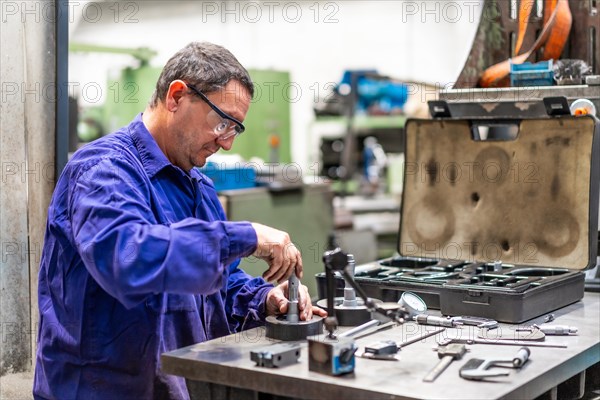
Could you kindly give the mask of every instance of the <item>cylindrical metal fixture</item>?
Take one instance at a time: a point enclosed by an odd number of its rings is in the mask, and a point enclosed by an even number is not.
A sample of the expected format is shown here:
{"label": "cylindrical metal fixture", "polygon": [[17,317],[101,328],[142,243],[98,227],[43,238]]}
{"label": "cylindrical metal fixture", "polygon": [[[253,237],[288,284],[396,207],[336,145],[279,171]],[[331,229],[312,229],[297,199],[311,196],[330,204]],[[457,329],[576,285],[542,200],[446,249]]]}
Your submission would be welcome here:
{"label": "cylindrical metal fixture", "polygon": [[287,321],[290,322],[297,323],[299,320],[299,307],[298,303],[299,297],[299,286],[300,282],[294,271],[288,280],[288,297],[289,301],[288,304]]}
{"label": "cylindrical metal fixture", "polygon": [[[345,281],[344,295],[343,306],[346,307],[357,307],[358,305],[355,291],[349,283]],[[354,277],[356,264],[354,256],[352,254],[348,254],[348,263],[346,268],[349,275]]]}
{"label": "cylindrical metal fixture", "polygon": [[318,335],[323,333],[323,319],[319,316],[314,316],[310,321],[304,321],[292,322],[288,321],[286,316],[268,316],[266,319],[266,337],[286,341],[304,340],[309,336]]}

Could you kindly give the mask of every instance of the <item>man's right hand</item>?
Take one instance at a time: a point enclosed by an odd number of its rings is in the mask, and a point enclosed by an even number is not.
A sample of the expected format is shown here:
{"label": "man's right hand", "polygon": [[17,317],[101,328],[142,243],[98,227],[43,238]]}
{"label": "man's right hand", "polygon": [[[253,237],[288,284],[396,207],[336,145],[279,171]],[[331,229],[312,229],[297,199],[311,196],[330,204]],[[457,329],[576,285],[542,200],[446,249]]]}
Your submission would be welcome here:
{"label": "man's right hand", "polygon": [[291,241],[289,235],[285,232],[257,223],[251,223],[257,234],[257,248],[253,255],[267,262],[269,266],[268,270],[263,273],[262,277],[267,281],[276,281],[280,283],[286,280],[294,271],[300,280],[302,277],[302,260],[300,252]]}

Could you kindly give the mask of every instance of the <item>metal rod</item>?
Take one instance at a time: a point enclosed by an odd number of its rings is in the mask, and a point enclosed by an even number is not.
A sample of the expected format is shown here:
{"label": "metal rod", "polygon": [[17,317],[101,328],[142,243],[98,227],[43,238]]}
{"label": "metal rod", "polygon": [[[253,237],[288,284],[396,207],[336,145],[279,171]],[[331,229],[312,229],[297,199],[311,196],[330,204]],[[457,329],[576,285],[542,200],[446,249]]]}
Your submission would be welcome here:
{"label": "metal rod", "polygon": [[299,295],[299,280],[294,271],[288,280],[288,295],[289,299],[287,317],[287,322],[299,322],[299,307],[298,303]]}
{"label": "metal rod", "polygon": [[355,327],[338,335],[338,337],[351,337],[363,332],[364,331],[370,328],[377,326],[382,322],[378,320],[372,320],[365,323]]}
{"label": "metal rod", "polygon": [[326,295],[327,299],[327,309],[328,315],[325,321],[325,327],[328,332],[328,337],[334,338],[334,333],[338,326],[338,322],[335,313],[334,303],[334,299],[336,287],[336,283],[333,271],[329,268],[326,268],[326,275],[327,291]]}
{"label": "metal rod", "polygon": [[507,345],[517,346],[536,347],[563,348],[567,348],[567,345],[563,344],[553,344],[547,343],[533,342],[510,340],[496,340],[474,339],[464,339],[458,338],[454,339],[451,338],[439,341],[438,340],[438,345],[446,345],[452,343],[475,344]]}
{"label": "metal rod", "polygon": [[381,324],[373,328],[369,329],[366,330],[354,336],[354,339],[357,339],[365,337],[380,331],[391,328],[395,326],[396,326],[396,322],[392,321],[390,321]]}
{"label": "metal rod", "polygon": [[403,312],[402,315],[396,312],[391,310],[387,310],[377,305],[374,301],[370,299],[364,291],[353,278],[348,272],[346,268],[341,271],[345,280],[353,287],[355,291],[363,300],[368,311],[372,312],[376,312],[390,319],[400,323],[403,323],[407,313]]}
{"label": "metal rod", "polygon": [[[342,303],[344,307],[357,307],[358,305],[354,288],[349,284],[347,280],[345,280],[344,297],[343,303]],[[353,254],[348,254],[348,264],[346,268],[349,274],[353,277],[355,273],[355,260]]]}
{"label": "metal rod", "polygon": [[369,304],[369,299],[365,292],[362,289],[356,282],[346,269],[345,269],[341,271],[343,276],[345,280],[355,291],[363,300],[365,304],[365,305],[369,310],[370,311],[375,311],[370,309]]}

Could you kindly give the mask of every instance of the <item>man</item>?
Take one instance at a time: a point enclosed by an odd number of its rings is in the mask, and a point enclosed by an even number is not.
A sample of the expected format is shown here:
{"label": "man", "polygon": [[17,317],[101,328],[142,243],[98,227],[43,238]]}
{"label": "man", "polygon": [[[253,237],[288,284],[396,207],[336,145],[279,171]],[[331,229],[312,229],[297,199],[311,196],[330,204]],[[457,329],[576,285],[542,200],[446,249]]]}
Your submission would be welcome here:
{"label": "man", "polygon": [[[208,157],[221,148],[229,151],[236,136],[244,131],[243,123],[253,94],[253,86],[247,72],[229,51],[211,43],[191,43],[172,57],[163,69],[150,104],[129,126],[84,147],[74,155],[59,178],[50,206],[39,277],[40,324],[34,386],[34,397],[67,399],[188,398],[185,380],[160,372],[160,353],[260,325],[266,316],[287,312],[286,280],[293,272],[302,277],[302,258],[286,233],[259,224],[246,222],[227,222],[211,182],[193,167],[204,165]],[[238,268],[239,258],[252,254],[268,262],[268,269],[261,278],[252,278]],[[311,319],[313,312],[325,317],[324,312],[312,307],[307,290],[301,289],[300,313],[303,320]],[[282,283],[275,287],[266,281],[276,281]]]}

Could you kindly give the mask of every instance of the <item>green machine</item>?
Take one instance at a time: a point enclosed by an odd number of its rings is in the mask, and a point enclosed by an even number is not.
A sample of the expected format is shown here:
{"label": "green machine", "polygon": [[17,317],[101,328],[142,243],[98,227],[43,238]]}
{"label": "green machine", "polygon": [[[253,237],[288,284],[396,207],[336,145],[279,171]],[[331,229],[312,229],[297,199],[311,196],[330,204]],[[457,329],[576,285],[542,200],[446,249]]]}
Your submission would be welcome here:
{"label": "green machine", "polygon": [[256,156],[266,161],[286,163],[291,162],[291,137],[290,98],[291,84],[289,72],[280,71],[249,69],[250,75],[255,85],[255,95],[244,123],[247,128],[245,133],[239,136],[234,143],[231,152],[240,154],[245,160]]}
{"label": "green machine", "polygon": [[[330,184],[311,184],[292,190],[272,192],[266,187],[225,191],[219,194],[220,199],[224,206],[229,220],[247,220],[261,223],[288,232],[293,242],[302,254],[304,276],[302,283],[307,286],[312,297],[317,296],[317,286],[315,275],[323,271],[322,255],[327,248],[329,235],[333,230],[334,225],[333,216],[333,192]],[[242,259],[241,266],[245,271],[254,276],[260,276],[267,268],[267,263],[254,257]]]}

